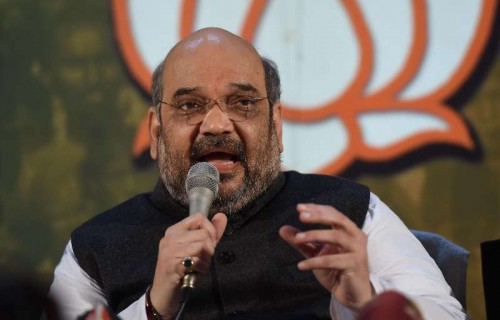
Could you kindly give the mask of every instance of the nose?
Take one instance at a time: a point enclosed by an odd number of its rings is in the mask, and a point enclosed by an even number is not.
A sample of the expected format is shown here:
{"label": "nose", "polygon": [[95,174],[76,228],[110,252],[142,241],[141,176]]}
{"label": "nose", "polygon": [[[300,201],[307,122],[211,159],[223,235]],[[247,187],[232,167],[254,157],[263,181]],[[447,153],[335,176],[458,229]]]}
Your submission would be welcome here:
{"label": "nose", "polygon": [[218,103],[214,103],[209,111],[206,115],[200,126],[200,133],[206,135],[215,135],[228,134],[234,132],[234,124],[232,120],[223,112]]}

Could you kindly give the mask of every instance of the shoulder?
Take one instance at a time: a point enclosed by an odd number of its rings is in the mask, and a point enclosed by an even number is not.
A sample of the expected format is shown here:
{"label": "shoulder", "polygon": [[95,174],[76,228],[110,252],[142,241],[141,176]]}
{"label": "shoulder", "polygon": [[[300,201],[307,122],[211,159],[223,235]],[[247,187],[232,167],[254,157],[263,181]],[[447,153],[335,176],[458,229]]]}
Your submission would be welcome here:
{"label": "shoulder", "polygon": [[370,193],[370,189],[366,186],[351,180],[332,175],[314,174],[305,174],[294,171],[288,171],[284,173],[286,178],[287,183],[300,186],[301,185],[309,187],[307,188],[320,189],[327,188],[330,190],[334,190],[338,192],[357,192],[369,198]]}
{"label": "shoulder", "polygon": [[75,229],[71,235],[71,242],[75,258],[82,269],[93,279],[102,286],[101,272],[110,272],[101,270],[105,266],[114,265],[117,253],[126,256],[133,254],[133,248],[140,247],[143,252],[149,243],[155,243],[164,231],[162,229],[165,223],[161,223],[163,214],[152,204],[149,193],[144,193],[135,196],[102,213],[95,216]]}
{"label": "shoulder", "polygon": [[72,232],[71,237],[74,246],[79,247],[85,243],[92,246],[92,243],[103,243],[109,241],[114,236],[118,236],[133,232],[133,227],[141,225],[155,225],[161,219],[161,215],[151,202],[150,197],[150,192],[137,195],[93,217],[78,227]]}
{"label": "shoulder", "polygon": [[149,193],[143,193],[135,196],[97,215],[90,219],[75,230],[84,229],[100,226],[103,227],[116,224],[121,224],[129,222],[132,219],[136,219],[145,213],[150,212],[151,204],[149,200]]}
{"label": "shoulder", "polygon": [[368,187],[350,180],[334,176],[315,174],[303,174],[293,171],[285,172],[286,183],[285,184],[285,193],[289,196],[301,200],[305,199],[309,202],[318,204],[331,205],[354,221],[359,228],[363,225],[368,208],[370,197],[370,190]]}

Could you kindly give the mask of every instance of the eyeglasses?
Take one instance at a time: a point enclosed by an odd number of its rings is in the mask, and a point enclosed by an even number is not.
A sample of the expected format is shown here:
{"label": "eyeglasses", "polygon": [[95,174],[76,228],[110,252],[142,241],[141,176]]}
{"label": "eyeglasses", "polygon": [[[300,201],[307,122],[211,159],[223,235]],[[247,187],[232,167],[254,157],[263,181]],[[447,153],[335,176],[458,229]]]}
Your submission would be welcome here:
{"label": "eyeglasses", "polygon": [[215,102],[228,118],[234,121],[239,122],[253,118],[258,114],[259,110],[257,103],[262,100],[267,99],[267,97],[255,97],[244,95],[230,95],[219,99],[206,99],[194,96],[190,96],[182,97],[171,103],[160,101],[160,104],[166,104],[172,107],[180,118],[184,119],[188,125],[195,125],[203,121],[208,113]]}

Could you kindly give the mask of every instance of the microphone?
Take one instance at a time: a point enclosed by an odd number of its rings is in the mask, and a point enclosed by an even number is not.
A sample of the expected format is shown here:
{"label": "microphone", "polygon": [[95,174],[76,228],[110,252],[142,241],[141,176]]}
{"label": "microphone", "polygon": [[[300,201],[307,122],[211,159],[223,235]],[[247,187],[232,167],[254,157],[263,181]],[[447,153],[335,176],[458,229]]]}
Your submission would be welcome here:
{"label": "microphone", "polygon": [[193,215],[197,213],[201,213],[206,216],[207,216],[213,201],[218,194],[219,184],[219,173],[214,165],[207,162],[200,162],[192,166],[189,171],[185,182],[185,186],[189,201],[189,216]]}
{"label": "microphone", "polygon": [[[188,195],[189,203],[189,215],[191,216],[199,212],[207,217],[213,201],[218,194],[219,184],[219,173],[215,166],[207,162],[200,162],[192,166],[188,172],[185,184],[186,191]],[[196,277],[196,273],[192,272],[188,272],[183,276],[182,287],[183,295],[179,309],[174,319],[177,320],[181,319],[185,307],[195,286]]]}

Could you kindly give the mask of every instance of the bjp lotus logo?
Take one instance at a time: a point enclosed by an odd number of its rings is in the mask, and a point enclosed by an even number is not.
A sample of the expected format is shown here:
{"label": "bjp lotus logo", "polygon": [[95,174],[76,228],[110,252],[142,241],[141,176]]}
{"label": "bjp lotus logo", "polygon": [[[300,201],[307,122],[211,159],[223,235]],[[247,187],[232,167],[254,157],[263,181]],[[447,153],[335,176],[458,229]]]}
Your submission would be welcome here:
{"label": "bjp lotus logo", "polygon": [[[380,0],[376,1],[336,0],[309,1],[272,0],[206,1],[184,0],[170,1],[112,0],[115,30],[120,50],[130,73],[144,91],[150,93],[152,71],[175,42],[195,30],[207,26],[218,26],[240,35],[253,43],[262,54],[276,61],[280,69],[283,85],[284,147],[283,166],[301,171],[339,174],[351,168],[356,163],[378,164],[391,162],[428,147],[446,147],[472,152],[477,146],[455,99],[471,81],[492,39],[497,2],[493,0],[456,0],[452,1],[432,0]],[[149,149],[145,120],[138,128],[132,152],[137,159]]]}

